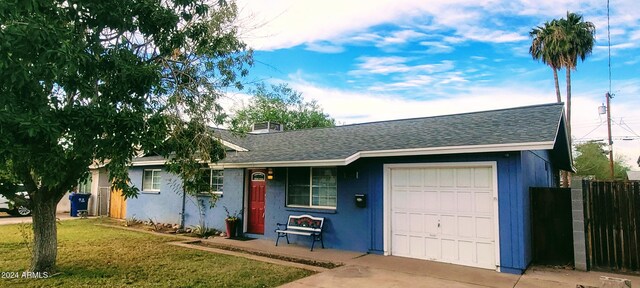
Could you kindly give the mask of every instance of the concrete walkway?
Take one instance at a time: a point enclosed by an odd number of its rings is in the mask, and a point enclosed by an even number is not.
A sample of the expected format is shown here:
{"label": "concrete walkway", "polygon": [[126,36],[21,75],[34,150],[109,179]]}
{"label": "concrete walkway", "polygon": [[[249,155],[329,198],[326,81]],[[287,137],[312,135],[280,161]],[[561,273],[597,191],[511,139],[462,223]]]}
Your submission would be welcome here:
{"label": "concrete walkway", "polygon": [[574,288],[578,284],[589,286],[600,287],[600,276],[605,276],[629,279],[636,285],[640,285],[640,277],[597,272],[582,272],[578,271],[537,267],[530,268],[524,275],[514,275],[488,270],[435,262],[391,256],[368,255],[348,261],[344,266],[295,281],[281,287],[377,287],[454,287],[458,288],[467,287],[550,287],[567,287]]}
{"label": "concrete walkway", "polygon": [[247,241],[234,240],[218,237],[202,241],[214,244],[234,247],[250,251],[339,264],[343,266],[325,271],[284,285],[282,287],[414,287],[538,287],[567,287],[574,288],[577,284],[600,287],[600,276],[630,279],[635,286],[640,286],[640,276],[621,275],[601,272],[588,272],[540,267],[532,267],[523,275],[515,275],[489,270],[436,262],[391,256],[385,256],[330,249],[315,248],[313,252],[309,251],[309,247],[283,243],[276,247],[274,241],[258,239]]}

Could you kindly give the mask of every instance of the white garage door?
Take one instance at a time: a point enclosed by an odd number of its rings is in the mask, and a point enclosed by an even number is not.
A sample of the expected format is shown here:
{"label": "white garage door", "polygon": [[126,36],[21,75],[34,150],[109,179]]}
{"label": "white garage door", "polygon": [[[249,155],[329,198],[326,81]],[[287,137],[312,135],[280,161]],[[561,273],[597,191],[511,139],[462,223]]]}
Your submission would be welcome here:
{"label": "white garage door", "polygon": [[497,195],[494,180],[494,164],[470,164],[449,164],[416,166],[390,165],[386,181],[390,181],[390,195],[387,196],[390,201],[390,231],[391,255],[423,259],[491,269],[496,269],[498,256],[497,247],[497,214]]}

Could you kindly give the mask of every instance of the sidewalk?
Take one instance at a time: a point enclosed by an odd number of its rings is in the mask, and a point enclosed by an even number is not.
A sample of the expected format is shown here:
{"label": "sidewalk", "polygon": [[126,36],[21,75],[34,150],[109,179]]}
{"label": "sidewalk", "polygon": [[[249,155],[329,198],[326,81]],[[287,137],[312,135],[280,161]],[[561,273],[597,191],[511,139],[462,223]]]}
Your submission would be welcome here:
{"label": "sidewalk", "polygon": [[[32,218],[31,216],[23,217],[15,217],[10,215],[3,212],[0,212],[0,225],[16,224],[23,223],[30,223],[32,222]],[[67,213],[58,213],[57,215],[56,213],[56,218],[60,220],[67,220],[82,219],[79,217],[72,217]]]}

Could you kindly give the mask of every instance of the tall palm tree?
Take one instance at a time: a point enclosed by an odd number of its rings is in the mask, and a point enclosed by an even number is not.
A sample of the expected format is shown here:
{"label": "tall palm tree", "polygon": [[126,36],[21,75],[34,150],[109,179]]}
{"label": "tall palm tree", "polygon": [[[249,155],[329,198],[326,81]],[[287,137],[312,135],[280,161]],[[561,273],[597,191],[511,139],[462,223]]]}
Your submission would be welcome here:
{"label": "tall palm tree", "polygon": [[554,78],[557,100],[558,103],[562,102],[558,79],[558,71],[562,66],[558,45],[559,41],[559,34],[557,30],[557,24],[558,20],[553,20],[550,22],[545,22],[543,26],[538,26],[532,29],[529,34],[532,39],[532,43],[528,52],[532,55],[533,59],[541,61],[545,64],[549,65],[552,69]]}
{"label": "tall palm tree", "polygon": [[[552,68],[554,72],[554,77],[558,102],[561,98],[558,84],[557,69],[566,68],[566,76],[567,98],[566,102],[567,128],[567,132],[569,136],[569,144],[571,148],[571,70],[575,70],[577,66],[578,58],[584,61],[588,55],[592,53],[594,43],[595,27],[593,23],[583,21],[582,16],[571,12],[567,12],[567,17],[559,20],[553,20],[535,28],[530,32],[530,36],[533,38],[530,53],[534,59],[541,60]],[[563,182],[567,188],[569,184],[570,173],[563,173]]]}
{"label": "tall palm tree", "polygon": [[561,40],[559,43],[561,65],[566,69],[567,104],[567,113],[568,133],[571,134],[571,71],[576,69],[579,57],[583,62],[592,52],[595,41],[595,24],[583,21],[583,16],[571,12],[567,12],[567,18],[557,21],[558,32],[560,33]]}

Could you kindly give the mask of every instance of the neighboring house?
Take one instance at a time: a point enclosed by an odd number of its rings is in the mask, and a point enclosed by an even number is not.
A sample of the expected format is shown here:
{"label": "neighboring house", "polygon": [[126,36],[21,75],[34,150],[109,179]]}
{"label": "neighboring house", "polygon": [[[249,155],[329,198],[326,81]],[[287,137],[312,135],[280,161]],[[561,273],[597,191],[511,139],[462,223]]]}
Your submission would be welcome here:
{"label": "neighboring house", "polygon": [[[109,215],[110,187],[108,172],[104,166],[105,165],[92,164],[89,168],[89,175],[86,180],[80,181],[75,192],[86,194],[91,194],[88,204],[88,214],[94,216],[105,216]],[[69,193],[66,193],[58,204],[56,209],[58,213],[68,213],[70,210],[70,206]]]}
{"label": "neighboring house", "polygon": [[627,180],[634,181],[640,181],[640,171],[627,171]]}
{"label": "neighboring house", "polygon": [[[510,273],[522,273],[531,262],[530,202],[529,187],[557,187],[559,170],[573,170],[562,104],[543,105],[434,117],[387,121],[323,128],[249,135],[238,137],[225,130],[218,131],[228,150],[226,158],[220,162],[211,164],[211,181],[222,196],[214,209],[205,209],[205,217],[209,226],[222,230],[224,226],[224,206],[231,211],[243,210],[243,230],[248,237],[275,239],[276,223],[285,223],[288,215],[308,214],[325,217],[324,234],[325,246],[331,248],[424,259],[497,270]],[[127,216],[163,222],[180,223],[182,198],[176,176],[163,171],[163,158],[153,156],[135,159],[130,170],[131,182],[143,192],[136,198],[127,200]],[[198,225],[199,213],[192,200],[186,200],[185,215],[186,225]],[[356,206],[355,197],[365,196],[365,207]],[[308,244],[309,238],[293,236],[292,241]]]}

